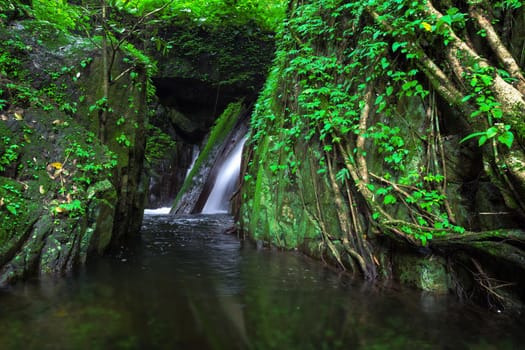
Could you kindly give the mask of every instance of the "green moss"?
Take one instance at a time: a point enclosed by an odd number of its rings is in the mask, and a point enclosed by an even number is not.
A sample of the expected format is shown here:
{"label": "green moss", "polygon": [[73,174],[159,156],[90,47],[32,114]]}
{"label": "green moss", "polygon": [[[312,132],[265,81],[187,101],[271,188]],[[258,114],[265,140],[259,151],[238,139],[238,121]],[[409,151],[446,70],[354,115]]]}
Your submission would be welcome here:
{"label": "green moss", "polygon": [[71,43],[70,37],[60,28],[57,25],[44,20],[29,20],[21,22],[21,24],[25,30],[33,36],[37,40],[39,44],[43,45],[52,49],[58,50],[59,48],[67,45]]}
{"label": "green moss", "polygon": [[159,63],[160,77],[174,77],[195,80],[214,86],[220,86],[221,92],[229,88],[241,89],[251,94],[255,93],[264,80],[273,55],[274,47],[274,34],[264,30],[252,23],[241,26],[233,24],[227,24],[216,27],[203,24],[196,24],[193,20],[174,23],[167,23],[165,28],[160,29],[168,33],[164,39],[170,43],[170,47],[177,48],[172,50],[166,55],[160,56],[157,51],[151,53],[157,57]]}
{"label": "green moss", "polygon": [[396,273],[401,283],[418,288],[425,291],[429,291],[439,293],[447,293],[449,289],[449,278],[446,269],[444,260],[438,257],[434,257],[405,255],[400,255],[396,257]]}

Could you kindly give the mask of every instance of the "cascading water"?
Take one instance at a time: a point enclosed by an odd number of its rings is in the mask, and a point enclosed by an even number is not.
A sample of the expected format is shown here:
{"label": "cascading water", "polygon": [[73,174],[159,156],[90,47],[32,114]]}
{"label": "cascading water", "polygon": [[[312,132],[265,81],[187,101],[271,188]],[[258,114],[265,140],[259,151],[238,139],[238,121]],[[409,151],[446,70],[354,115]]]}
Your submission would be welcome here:
{"label": "cascading water", "polygon": [[192,161],[190,165],[187,170],[185,178],[187,178],[192,170],[200,153],[200,150],[198,145],[194,145],[192,151]]}
{"label": "cascading water", "polygon": [[240,168],[242,157],[242,152],[246,137],[244,137],[232,150],[224,163],[220,167],[216,180],[207,200],[202,210],[202,213],[207,214],[228,213],[230,209],[230,198],[233,193],[240,174]]}
{"label": "cascading water", "polygon": [[145,215],[166,215],[170,213],[171,207],[160,207],[162,208],[152,209],[145,209],[144,212]]}

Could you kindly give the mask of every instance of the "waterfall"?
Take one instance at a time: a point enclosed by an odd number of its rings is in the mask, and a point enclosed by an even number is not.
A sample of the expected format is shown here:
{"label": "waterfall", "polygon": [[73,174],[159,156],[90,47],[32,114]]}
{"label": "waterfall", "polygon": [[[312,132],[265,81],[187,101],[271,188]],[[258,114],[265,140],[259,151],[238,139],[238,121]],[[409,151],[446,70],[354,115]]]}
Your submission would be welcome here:
{"label": "waterfall", "polygon": [[186,173],[185,179],[188,177],[195,164],[198,157],[200,153],[200,150],[198,145],[194,145],[192,149],[192,161]]}
{"label": "waterfall", "polygon": [[145,209],[144,212],[145,215],[166,215],[170,213],[171,207],[160,207],[162,208],[152,209]]}
{"label": "waterfall", "polygon": [[232,150],[220,168],[213,187],[205,204],[201,212],[206,214],[227,213],[230,211],[230,199],[235,189],[236,184],[240,175],[240,168],[242,157],[242,152],[246,137],[244,137]]}

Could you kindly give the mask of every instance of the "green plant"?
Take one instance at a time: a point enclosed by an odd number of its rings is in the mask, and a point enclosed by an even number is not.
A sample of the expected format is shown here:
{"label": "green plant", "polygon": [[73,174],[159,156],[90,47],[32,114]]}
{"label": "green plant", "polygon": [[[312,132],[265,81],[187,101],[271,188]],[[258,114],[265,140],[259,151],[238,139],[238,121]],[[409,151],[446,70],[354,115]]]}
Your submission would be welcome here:
{"label": "green plant", "polygon": [[83,203],[83,202],[78,199],[75,199],[70,202],[67,202],[59,204],[53,208],[53,212],[56,214],[60,214],[67,213],[69,217],[73,218],[83,216],[85,213],[85,207]]}
{"label": "green plant", "polygon": [[496,123],[485,131],[472,133],[462,139],[461,142],[462,143],[470,139],[478,137],[478,145],[482,146],[489,140],[495,138],[499,142],[503,144],[509,148],[513,145],[514,135],[510,130],[511,126],[500,123]]}
{"label": "green plant", "polygon": [[153,164],[157,161],[162,159],[169,155],[169,153],[173,152],[175,147],[175,142],[168,134],[164,133],[161,129],[150,124],[147,124],[147,133],[145,154],[145,158],[148,163]]}
{"label": "green plant", "polygon": [[119,144],[124,146],[127,147],[131,147],[132,143],[128,136],[123,133],[120,134],[120,135],[115,138],[115,139]]}
{"label": "green plant", "polygon": [[16,144],[18,143],[13,143],[11,137],[7,136],[3,136],[2,139],[3,146],[3,151],[0,157],[0,172],[5,171],[7,167],[11,166],[18,160],[20,153],[22,145]]}
{"label": "green plant", "polygon": [[16,187],[8,183],[4,183],[0,188],[0,209],[4,208],[12,215],[16,217],[17,216],[22,205],[22,193]]}

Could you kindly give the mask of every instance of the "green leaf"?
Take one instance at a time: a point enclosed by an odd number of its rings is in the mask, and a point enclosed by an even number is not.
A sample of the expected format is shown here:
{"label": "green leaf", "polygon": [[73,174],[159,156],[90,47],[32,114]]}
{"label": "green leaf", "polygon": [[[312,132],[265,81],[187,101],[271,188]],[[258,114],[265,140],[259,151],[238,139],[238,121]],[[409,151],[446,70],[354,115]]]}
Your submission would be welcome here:
{"label": "green leaf", "polygon": [[487,139],[493,138],[493,137],[497,135],[498,131],[499,130],[495,127],[491,127],[486,131],[486,135]]}
{"label": "green leaf", "polygon": [[397,202],[397,198],[390,194],[387,194],[384,199],[383,202],[385,205],[393,204]]}
{"label": "green leaf", "polygon": [[336,175],[336,179],[341,182],[344,182],[345,179],[349,179],[350,177],[350,176],[349,172],[347,168],[342,168]]}
{"label": "green leaf", "polygon": [[512,132],[508,131],[507,131],[498,137],[498,141],[504,144],[509,148],[511,148],[512,144],[513,144],[514,136]]}
{"label": "green leaf", "polygon": [[376,192],[376,195],[383,195],[388,193],[388,189],[384,188],[378,188]]}
{"label": "green leaf", "polygon": [[470,134],[465,137],[461,140],[460,139],[460,143],[462,143],[470,139],[480,136],[486,135],[486,132],[476,132],[471,134]]}
{"label": "green leaf", "polygon": [[403,47],[406,46],[407,42],[395,42],[392,44],[392,48],[393,52],[396,52],[398,49]]}
{"label": "green leaf", "polygon": [[478,145],[481,146],[485,144],[488,139],[486,135],[484,135],[480,137],[478,141]]}
{"label": "green leaf", "polygon": [[502,108],[494,108],[493,110],[492,108],[492,113],[493,117],[497,119],[501,119],[503,117],[503,113],[501,109]]}
{"label": "green leaf", "polygon": [[7,210],[12,214],[16,216],[17,214],[17,206],[12,204],[7,204],[6,207]]}
{"label": "green leaf", "polygon": [[474,96],[472,95],[466,95],[466,96],[462,98],[461,102],[466,102]]}

